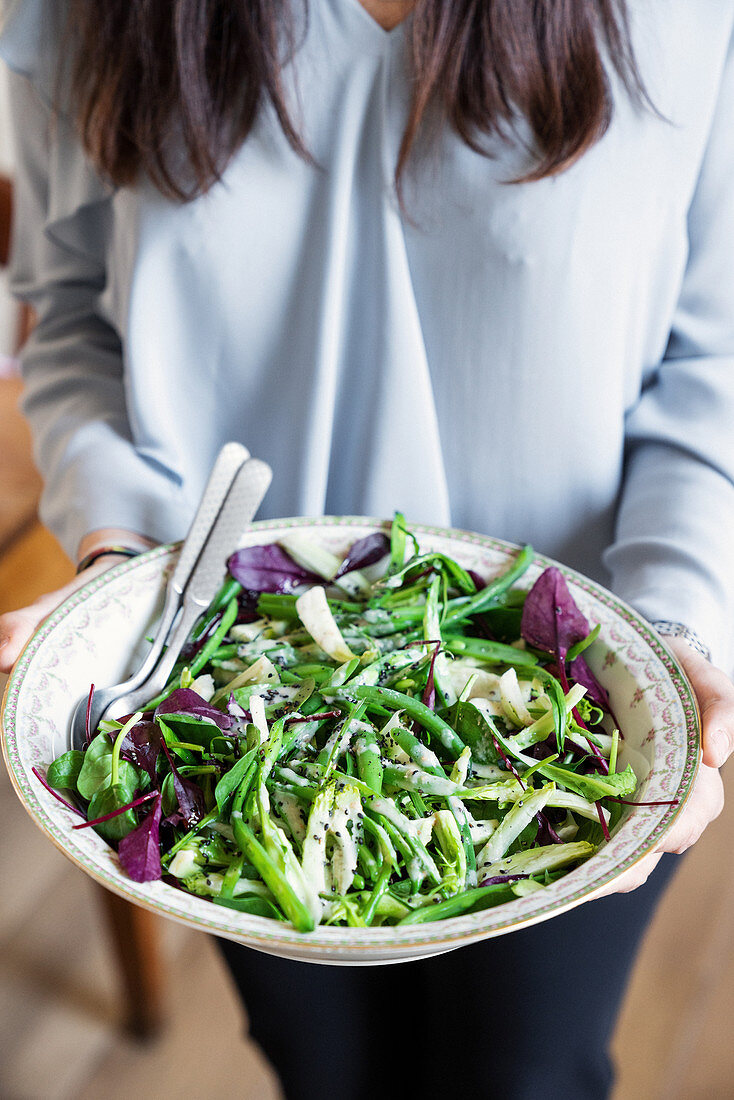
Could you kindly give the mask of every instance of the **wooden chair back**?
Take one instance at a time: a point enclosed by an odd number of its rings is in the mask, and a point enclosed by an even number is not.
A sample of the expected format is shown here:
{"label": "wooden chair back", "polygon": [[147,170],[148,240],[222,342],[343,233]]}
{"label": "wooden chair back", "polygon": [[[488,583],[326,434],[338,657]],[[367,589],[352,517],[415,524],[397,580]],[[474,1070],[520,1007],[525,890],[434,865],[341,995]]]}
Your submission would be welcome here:
{"label": "wooden chair back", "polygon": [[12,183],[8,177],[0,175],[0,266],[6,266],[9,258],[12,212]]}

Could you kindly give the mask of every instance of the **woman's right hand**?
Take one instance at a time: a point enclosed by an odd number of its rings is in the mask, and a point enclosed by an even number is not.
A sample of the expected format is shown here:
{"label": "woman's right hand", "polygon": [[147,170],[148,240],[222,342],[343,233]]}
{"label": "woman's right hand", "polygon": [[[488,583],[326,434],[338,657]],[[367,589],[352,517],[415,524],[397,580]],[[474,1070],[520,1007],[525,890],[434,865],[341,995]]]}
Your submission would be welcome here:
{"label": "woman's right hand", "polygon": [[[64,587],[41,596],[27,607],[0,615],[0,673],[9,673],[29,638],[54,609],[75,591],[99,574],[127,559],[125,555],[109,553],[99,558]],[[117,545],[128,546],[141,552],[152,547],[154,543],[138,534],[118,529],[105,529],[92,532],[83,539],[79,548],[78,561],[98,547]]]}

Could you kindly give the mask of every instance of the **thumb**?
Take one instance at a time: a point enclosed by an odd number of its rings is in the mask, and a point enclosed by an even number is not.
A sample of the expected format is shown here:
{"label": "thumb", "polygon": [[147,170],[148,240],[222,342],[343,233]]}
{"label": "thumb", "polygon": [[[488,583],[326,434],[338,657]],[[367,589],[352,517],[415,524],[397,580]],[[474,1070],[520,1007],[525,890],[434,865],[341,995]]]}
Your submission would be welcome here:
{"label": "thumb", "polygon": [[65,597],[62,589],[58,592],[47,594],[29,606],[0,616],[0,672],[9,673],[27,641],[43,620]]}

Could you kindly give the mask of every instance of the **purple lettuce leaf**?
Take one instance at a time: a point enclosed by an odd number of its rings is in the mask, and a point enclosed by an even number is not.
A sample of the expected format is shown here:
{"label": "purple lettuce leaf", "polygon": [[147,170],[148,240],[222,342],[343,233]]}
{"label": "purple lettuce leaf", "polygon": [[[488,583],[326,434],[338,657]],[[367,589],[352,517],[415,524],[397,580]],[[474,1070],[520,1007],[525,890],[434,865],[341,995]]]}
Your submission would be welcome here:
{"label": "purple lettuce leaf", "polygon": [[237,623],[248,623],[253,622],[260,618],[257,608],[260,593],[244,589],[239,594],[237,598],[238,604],[238,608]]}
{"label": "purple lettuce leaf", "polygon": [[250,712],[244,709],[236,700],[233,693],[230,693],[227,700],[227,712],[234,720],[250,720],[251,716]]}
{"label": "purple lettuce leaf", "polygon": [[523,879],[528,879],[531,875],[524,873],[507,873],[505,874],[499,874],[482,879],[478,884],[483,887],[487,886],[512,882]]}
{"label": "purple lettuce leaf", "polygon": [[162,874],[160,851],[160,831],[162,798],[159,792],[152,810],[133,831],[119,841],[118,856],[123,867],[132,880],[141,883],[160,879]]}
{"label": "purple lettuce leaf", "polygon": [[607,692],[598,681],[582,655],[580,655],[569,664],[569,672],[573,681],[586,688],[586,698],[605,710],[611,712],[611,703]]}
{"label": "purple lettuce leaf", "polygon": [[180,774],[168,750],[167,745],[163,741],[163,748],[171,768],[173,788],[184,823],[189,828],[195,826],[204,816],[206,812],[204,793],[196,783]]}
{"label": "purple lettuce leaf", "polygon": [[435,665],[438,654],[441,648],[441,644],[439,641],[435,646],[431,656],[426,685],[422,697],[422,703],[431,710],[435,710],[436,693],[435,688]]}
{"label": "purple lettuce leaf", "polygon": [[183,815],[177,807],[172,813],[165,817],[162,817],[161,824],[161,828],[166,826],[175,827],[181,826],[185,824]]}
{"label": "purple lettuce leaf", "polygon": [[156,786],[157,785],[156,768],[157,762],[161,749],[161,734],[157,725],[153,721],[145,720],[136,724],[126,735],[121,745],[121,756],[146,772]]}
{"label": "purple lettuce leaf", "polygon": [[542,846],[553,844],[562,843],[562,838],[559,836],[549,818],[543,811],[539,811],[535,816],[538,823],[538,830],[535,843]]}
{"label": "purple lettuce leaf", "polygon": [[252,592],[265,592],[283,594],[290,593],[303,584],[323,583],[323,578],[301,567],[277,543],[267,545],[241,548],[233,553],[228,560],[227,565],[229,572],[244,588]]}
{"label": "purple lettuce leaf", "polygon": [[540,576],[526,597],[521,620],[521,633],[525,641],[536,648],[555,655],[562,667],[569,648],[589,635],[589,624],[574,602],[562,573],[556,567],[549,567]]}
{"label": "purple lettuce leaf", "polygon": [[227,713],[233,718],[233,727],[229,732],[231,736],[244,736],[246,725],[251,722],[252,718],[251,712],[243,707],[235,700],[234,696],[231,692],[227,701]]}
{"label": "purple lettuce leaf", "polygon": [[333,579],[335,580],[352,571],[363,569],[379,561],[390,552],[390,541],[384,532],[375,532],[357,540],[353,543]]}
{"label": "purple lettuce leaf", "polygon": [[224,731],[229,730],[232,724],[232,716],[224,713],[204,700],[198,693],[189,688],[178,688],[160,704],[155,711],[155,716],[163,715],[174,716],[178,715],[195,717],[214,724]]}
{"label": "purple lettuce leaf", "polygon": [[486,581],[477,573],[471,569],[467,569],[467,572],[471,578],[475,585],[477,592],[483,590],[486,586]]}

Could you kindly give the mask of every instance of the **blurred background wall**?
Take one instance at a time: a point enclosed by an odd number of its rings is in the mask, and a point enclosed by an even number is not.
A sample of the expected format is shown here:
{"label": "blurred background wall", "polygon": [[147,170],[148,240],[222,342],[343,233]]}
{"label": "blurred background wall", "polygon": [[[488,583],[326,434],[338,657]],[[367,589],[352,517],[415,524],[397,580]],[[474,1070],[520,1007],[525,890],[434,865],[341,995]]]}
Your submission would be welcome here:
{"label": "blurred background wall", "polygon": [[[0,173],[10,173],[12,169],[13,158],[7,97],[7,79],[5,69],[0,65]],[[7,292],[7,279],[4,271],[0,268],[0,356],[9,354],[11,349],[13,325],[11,319],[11,309]]]}

